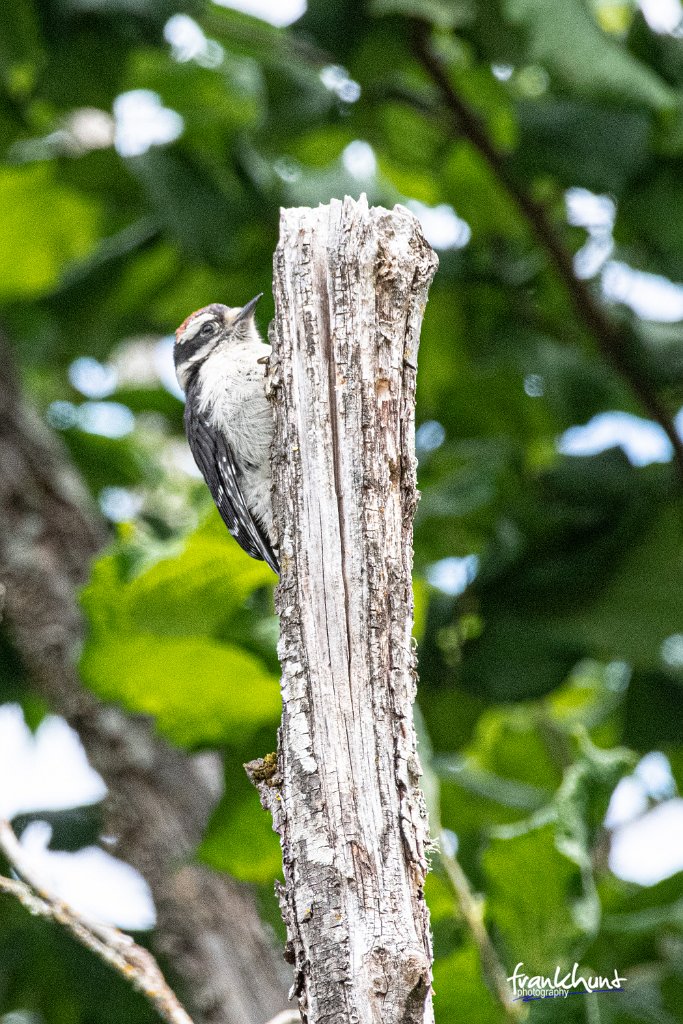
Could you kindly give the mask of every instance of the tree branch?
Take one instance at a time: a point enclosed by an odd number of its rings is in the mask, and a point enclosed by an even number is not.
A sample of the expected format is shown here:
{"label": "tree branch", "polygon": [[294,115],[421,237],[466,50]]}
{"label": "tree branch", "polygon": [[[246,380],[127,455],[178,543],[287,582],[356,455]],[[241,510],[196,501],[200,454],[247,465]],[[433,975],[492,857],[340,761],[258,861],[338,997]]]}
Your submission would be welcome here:
{"label": "tree branch", "polygon": [[412,26],[412,46],[415,57],[436,87],[451,117],[451,123],[456,133],[464,135],[480,154],[508,193],[530,226],[565,288],[577,316],[592,336],[603,358],[626,383],[648,416],[663,428],[672,446],[674,461],[679,476],[683,482],[683,440],[679,437],[672,419],[656,391],[634,366],[628,354],[626,339],[609,317],[587,284],[575,276],[571,254],[562,243],[543,205],[534,199],[515,177],[504,155],[495,147],[480,119],[455,90],[442,61],[434,51],[431,44],[430,27],[423,21],[413,21]]}
{"label": "tree branch", "polygon": [[527,1015],[521,1003],[513,1002],[513,996],[504,968],[492,943],[484,923],[481,903],[473,893],[468,880],[456,857],[450,855],[441,850],[439,856],[447,876],[456,895],[461,913],[477,947],[483,971],[490,989],[497,998],[510,1019],[517,1022]]}
{"label": "tree branch", "polygon": [[106,781],[105,831],[116,838],[116,854],[141,872],[150,886],[156,907],[155,952],[167,960],[197,1024],[261,1024],[287,1005],[285,968],[260,921],[252,891],[229,878],[191,861],[221,790],[221,765],[209,755],[191,757],[156,736],[149,720],[100,703],[81,684],[75,664],[84,629],[76,594],[88,576],[90,561],[107,539],[103,524],[57,438],[23,399],[9,346],[0,338],[0,586],[5,588],[4,625],[7,629],[36,690],[78,732],[91,763]]}
{"label": "tree branch", "polygon": [[79,942],[116,971],[130,984],[147,998],[167,1024],[194,1024],[166,982],[156,961],[150,952],[134,942],[132,938],[113,927],[89,921],[63,900],[50,893],[25,854],[9,822],[0,818],[0,849],[12,867],[24,881],[20,882],[0,876],[0,892],[15,896],[29,912],[54,921],[64,927]]}

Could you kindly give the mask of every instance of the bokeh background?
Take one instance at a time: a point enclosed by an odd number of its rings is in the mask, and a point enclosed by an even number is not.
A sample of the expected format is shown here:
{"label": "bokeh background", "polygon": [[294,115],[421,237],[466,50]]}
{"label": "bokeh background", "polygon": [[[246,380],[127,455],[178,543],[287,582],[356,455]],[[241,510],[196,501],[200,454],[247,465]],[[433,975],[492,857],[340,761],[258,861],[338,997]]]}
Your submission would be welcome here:
{"label": "bokeh background", "polygon": [[[522,960],[532,974],[579,962],[587,972],[628,977],[624,993],[532,1003],[531,1021],[668,1024],[683,1020],[683,596],[682,582],[683,283],[683,9],[677,0],[313,0],[53,0],[15,0],[0,11],[0,360],[13,385],[2,400],[6,425],[20,402],[51,436],[51,455],[86,485],[78,501],[100,537],[96,560],[83,556],[83,640],[72,649],[82,683],[102,701],[148,717],[169,744],[223,765],[223,789],[193,858],[244,883],[278,944],[283,941],[272,887],[279,870],[279,846],[240,765],[274,748],[279,706],[271,572],[244,555],[223,529],[186,448],[171,355],[173,330],[189,312],[212,300],[238,305],[264,290],[258,318],[264,331],[272,314],[271,267],[280,206],[309,205],[366,191],[371,204],[407,204],[441,258],[423,323],[417,407],[420,502],[415,527],[416,634],[420,662],[419,727],[432,826],[439,843],[427,889],[434,925],[438,1024],[503,1022],[510,1014],[487,986],[482,958],[453,886],[456,856],[479,900],[494,952],[508,974]],[[29,609],[0,625],[0,806],[53,886],[79,906],[154,941],[155,903],[144,879],[111,850],[115,836],[101,834],[105,785],[35,674],[22,642]],[[84,952],[4,898],[0,904],[0,1023],[73,1024],[154,1020],[153,1010]],[[0,536],[20,526],[28,554],[39,503],[0,525]],[[2,443],[0,475],[10,480],[17,467]],[[180,992],[193,1007],[192,978],[183,978]]]}

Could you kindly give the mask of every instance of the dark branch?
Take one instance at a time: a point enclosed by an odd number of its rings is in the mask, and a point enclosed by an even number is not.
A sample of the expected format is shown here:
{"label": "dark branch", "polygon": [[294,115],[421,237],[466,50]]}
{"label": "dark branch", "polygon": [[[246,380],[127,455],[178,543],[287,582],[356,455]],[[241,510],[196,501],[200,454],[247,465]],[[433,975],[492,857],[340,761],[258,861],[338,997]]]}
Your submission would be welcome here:
{"label": "dark branch", "polygon": [[0,849],[22,882],[0,876],[0,893],[12,895],[31,913],[53,921],[65,928],[74,938],[117,972],[131,985],[147,998],[167,1024],[194,1024],[166,981],[155,959],[149,951],[135,943],[131,937],[112,926],[89,920],[65,901],[50,891],[25,853],[8,820],[0,819]]}
{"label": "dark branch", "polygon": [[565,288],[578,318],[593,337],[603,358],[627,384],[649,417],[660,425],[671,442],[677,472],[683,481],[683,442],[677,432],[672,419],[654,388],[637,370],[629,354],[627,339],[609,317],[586,283],[576,277],[571,255],[560,239],[543,205],[534,199],[515,177],[504,155],[495,147],[479,117],[459,96],[448,76],[445,66],[431,46],[429,25],[416,20],[413,24],[412,47],[414,55],[439,91],[444,104],[449,111],[455,132],[467,138],[485,160],[527,221]]}
{"label": "dark branch", "polygon": [[35,690],[78,731],[93,766],[103,776],[109,792],[105,808],[105,831],[118,839],[114,852],[142,872],[150,885],[157,910],[156,951],[169,963],[198,1024],[259,1024],[287,1005],[284,965],[274,954],[249,889],[192,861],[218,796],[220,769],[211,756],[191,757],[155,736],[148,720],[99,703],[81,684],[74,659],[83,641],[84,627],[77,599],[78,588],[87,580],[89,562],[107,540],[104,526],[59,441],[23,397],[9,346],[0,333],[0,596],[4,590],[1,625],[13,642]]}

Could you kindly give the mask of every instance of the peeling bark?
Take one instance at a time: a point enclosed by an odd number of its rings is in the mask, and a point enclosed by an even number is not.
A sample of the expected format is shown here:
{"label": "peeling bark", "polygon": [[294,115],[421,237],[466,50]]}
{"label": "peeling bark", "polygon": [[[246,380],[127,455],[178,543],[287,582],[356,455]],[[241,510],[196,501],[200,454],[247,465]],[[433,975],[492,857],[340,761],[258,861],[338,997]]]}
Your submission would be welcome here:
{"label": "peeling bark", "polygon": [[36,691],[78,731],[89,758],[108,786],[105,831],[117,839],[113,852],[138,869],[150,884],[158,915],[154,944],[173,970],[180,989],[198,1024],[261,1024],[287,1004],[283,968],[261,926],[250,889],[190,861],[220,791],[220,768],[203,757],[191,757],[155,736],[149,721],[101,704],[81,685],[75,665],[84,633],[77,601],[77,590],[87,579],[90,561],[107,539],[89,496],[56,439],[22,399],[7,346],[0,344],[0,590],[4,590],[4,620]]}
{"label": "peeling bark", "polygon": [[295,972],[293,992],[310,1024],[427,1024],[432,1021],[430,928],[423,888],[427,868],[428,830],[412,716],[417,671],[412,640],[412,522],[417,499],[414,448],[414,395],[419,334],[428,288],[438,262],[412,214],[404,208],[369,210],[364,197],[319,207],[283,210],[274,267],[275,319],[270,379],[275,398],[274,510],[283,573],[276,597],[280,616],[283,711],[277,768],[254,779],[281,839],[285,880],[280,896]]}

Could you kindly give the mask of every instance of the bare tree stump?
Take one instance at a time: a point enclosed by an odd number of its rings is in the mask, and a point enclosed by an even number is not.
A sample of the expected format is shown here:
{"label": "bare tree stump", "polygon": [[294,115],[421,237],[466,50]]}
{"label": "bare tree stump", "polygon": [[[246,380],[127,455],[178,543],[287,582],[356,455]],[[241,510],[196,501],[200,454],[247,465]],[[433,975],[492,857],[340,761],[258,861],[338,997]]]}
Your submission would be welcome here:
{"label": "bare tree stump", "polygon": [[417,499],[414,448],[414,400],[418,341],[428,288],[438,262],[413,215],[403,207],[368,209],[365,197],[321,207],[283,210],[274,267],[275,319],[270,377],[275,396],[274,509],[283,575],[276,595],[281,627],[279,652],[282,669],[283,715],[275,773],[256,781],[281,839],[286,885],[280,893],[300,1009],[311,1024],[424,1024],[433,1020],[431,997],[431,940],[423,887],[427,867],[428,830],[412,716],[417,673],[412,638],[412,522]]}

